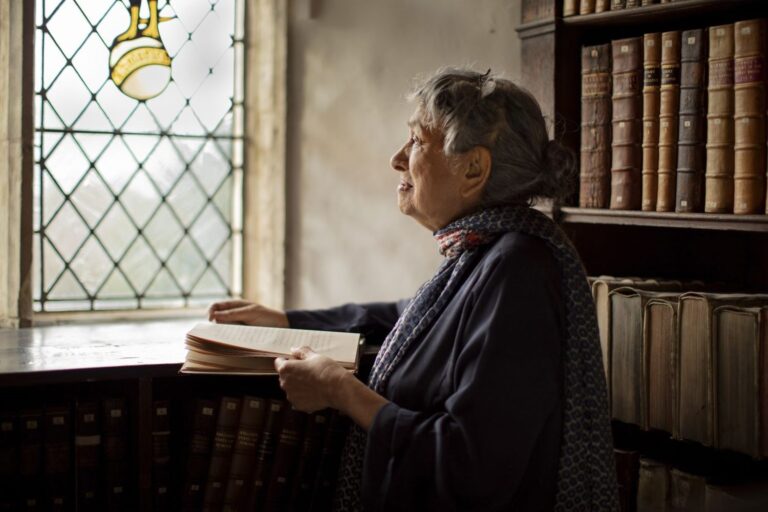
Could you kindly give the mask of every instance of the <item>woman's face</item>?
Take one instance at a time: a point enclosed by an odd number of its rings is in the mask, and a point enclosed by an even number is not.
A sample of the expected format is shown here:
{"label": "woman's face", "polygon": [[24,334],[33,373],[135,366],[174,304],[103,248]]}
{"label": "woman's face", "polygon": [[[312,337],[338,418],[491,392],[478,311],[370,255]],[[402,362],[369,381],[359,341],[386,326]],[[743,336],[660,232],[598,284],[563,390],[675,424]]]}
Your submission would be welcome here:
{"label": "woman's face", "polygon": [[443,227],[460,216],[466,207],[465,200],[461,195],[462,174],[459,170],[462,156],[448,157],[443,150],[443,134],[429,129],[422,121],[422,117],[418,110],[408,123],[409,129],[409,137],[405,144],[393,155],[390,162],[393,169],[400,173],[400,181],[398,187],[398,202],[401,212],[412,217],[430,230],[434,231]]}

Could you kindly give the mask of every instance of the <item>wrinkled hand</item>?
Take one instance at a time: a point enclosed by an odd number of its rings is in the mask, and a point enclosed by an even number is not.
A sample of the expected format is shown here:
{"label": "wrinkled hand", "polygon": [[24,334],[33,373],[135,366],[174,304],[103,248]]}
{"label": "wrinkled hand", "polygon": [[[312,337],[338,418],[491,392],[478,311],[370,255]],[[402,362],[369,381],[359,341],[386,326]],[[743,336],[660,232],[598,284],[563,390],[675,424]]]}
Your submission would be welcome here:
{"label": "wrinkled hand", "polygon": [[258,304],[243,300],[230,300],[213,303],[208,310],[209,321],[220,323],[237,323],[268,327],[289,327],[289,323],[285,312],[278,310],[268,308]]}
{"label": "wrinkled hand", "polygon": [[295,408],[304,412],[312,412],[329,407],[337,408],[335,396],[338,387],[347,375],[347,371],[340,365],[328,357],[316,353],[306,346],[291,351],[292,359],[278,357],[275,361],[275,367],[279,375],[280,385],[285,392],[288,399]]}

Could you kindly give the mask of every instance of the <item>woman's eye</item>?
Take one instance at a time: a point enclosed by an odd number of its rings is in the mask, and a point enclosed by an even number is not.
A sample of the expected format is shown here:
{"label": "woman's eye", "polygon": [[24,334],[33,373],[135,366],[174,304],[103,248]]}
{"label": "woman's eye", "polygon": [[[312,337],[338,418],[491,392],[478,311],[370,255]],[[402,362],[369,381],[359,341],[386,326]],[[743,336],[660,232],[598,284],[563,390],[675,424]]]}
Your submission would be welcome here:
{"label": "woman's eye", "polygon": [[420,145],[421,143],[420,139],[418,137],[414,135],[415,136],[411,136],[411,144],[414,145]]}

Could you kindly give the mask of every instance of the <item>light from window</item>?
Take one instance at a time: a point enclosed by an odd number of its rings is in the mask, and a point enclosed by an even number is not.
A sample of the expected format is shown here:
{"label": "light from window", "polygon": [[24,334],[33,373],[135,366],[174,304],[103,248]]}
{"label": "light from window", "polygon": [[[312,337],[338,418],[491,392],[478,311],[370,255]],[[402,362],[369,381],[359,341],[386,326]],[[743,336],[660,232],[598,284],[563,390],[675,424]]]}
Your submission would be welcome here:
{"label": "light from window", "polygon": [[34,305],[36,311],[166,308],[197,306],[241,292],[241,260],[243,117],[243,0],[36,0],[34,243]]}

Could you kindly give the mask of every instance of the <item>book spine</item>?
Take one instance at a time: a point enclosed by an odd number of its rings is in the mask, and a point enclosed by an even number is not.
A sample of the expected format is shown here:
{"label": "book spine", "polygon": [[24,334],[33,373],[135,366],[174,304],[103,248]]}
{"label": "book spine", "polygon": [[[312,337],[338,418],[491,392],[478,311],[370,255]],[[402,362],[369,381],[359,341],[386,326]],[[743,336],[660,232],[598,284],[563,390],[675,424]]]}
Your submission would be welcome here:
{"label": "book spine", "polygon": [[154,400],[152,406],[152,494],[153,510],[160,511],[170,509],[171,503],[170,489],[171,485],[171,441],[170,434],[171,430],[169,412],[170,404],[169,400]]}
{"label": "book spine", "polygon": [[641,5],[644,6],[651,5],[659,3],[658,0],[642,0]]}
{"label": "book spine", "polygon": [[673,211],[675,202],[677,150],[680,70],[680,32],[676,31],[662,32],[662,61],[661,66],[662,72],[660,94],[659,136],[659,157],[657,183],[658,189],[656,205],[656,211]]}
{"label": "book spine", "polygon": [[590,14],[595,12],[595,0],[580,0],[579,14],[583,15]]}
{"label": "book spine", "polygon": [[768,308],[763,307],[760,312],[759,325],[759,342],[758,346],[759,358],[759,390],[758,394],[759,398],[759,434],[760,456],[762,459],[768,458]]}
{"label": "book spine", "polygon": [[734,194],[734,92],[734,24],[728,24],[709,28],[708,91],[708,101],[705,188],[705,213],[732,213]]}
{"label": "book spine", "polygon": [[286,406],[285,402],[278,400],[270,400],[267,407],[267,414],[259,440],[256,455],[256,463],[250,483],[246,510],[253,510],[259,508],[263,500],[270,467],[274,458],[275,450],[282,426],[282,419]]}
{"label": "book spine", "polygon": [[611,10],[618,10],[625,9],[626,5],[626,0],[612,0],[611,3]]}
{"label": "book spine", "polygon": [[18,489],[19,449],[19,441],[20,435],[19,420],[14,412],[10,410],[2,410],[0,414],[0,510],[9,511],[16,509]]}
{"label": "book spine", "polygon": [[681,43],[681,64],[680,97],[678,129],[677,189],[675,211],[680,212],[699,212],[703,210],[704,190],[705,123],[706,103],[706,67],[705,62],[707,34],[706,29],[683,31]]}
{"label": "book spine", "polygon": [[76,479],[76,500],[78,510],[100,510],[102,506],[102,498],[100,490],[100,478],[102,470],[101,453],[102,438],[100,423],[101,418],[98,403],[90,401],[77,402],[76,409],[75,439]]}
{"label": "book spine", "polygon": [[642,300],[638,294],[625,294],[615,290],[611,293],[612,337],[612,397],[611,402],[613,418],[623,422],[643,426],[645,417],[642,410],[643,394],[641,390],[643,386]]}
{"label": "book spine", "polygon": [[42,478],[43,474],[43,414],[41,409],[27,409],[20,412],[20,423],[21,437],[19,445],[19,466],[18,471],[20,478],[20,504],[23,509],[38,510],[43,508]]}
{"label": "book spine", "polygon": [[102,422],[103,443],[104,453],[103,458],[105,469],[105,490],[104,495],[106,499],[107,509],[116,511],[129,509],[130,491],[130,469],[128,443],[128,425],[127,421],[128,413],[125,398],[108,398],[103,401]]}
{"label": "book spine", "polygon": [[210,511],[218,510],[222,507],[229,469],[232,457],[232,451],[235,440],[238,420],[240,416],[241,399],[225,396],[221,400],[213,441],[209,466],[203,501],[203,511]]}
{"label": "book spine", "polygon": [[658,156],[660,98],[661,72],[661,33],[645,34],[643,38],[644,47],[643,66],[644,70],[643,91],[643,124],[642,147],[642,211],[656,211]]}
{"label": "book spine", "polygon": [[211,448],[216,422],[216,401],[209,399],[201,398],[195,401],[186,467],[186,473],[182,491],[182,510],[196,511],[201,509],[206,476],[210,459]]}
{"label": "book spine", "polygon": [[640,5],[640,0],[626,0],[626,8],[630,8],[639,7]]}
{"label": "book spine", "polygon": [[582,47],[582,98],[580,198],[580,206],[584,208],[607,208],[610,200],[610,155],[611,83],[610,44]]}
{"label": "book spine", "polygon": [[232,459],[229,470],[228,480],[225,490],[223,508],[225,512],[235,512],[243,509],[245,504],[247,484],[252,476],[256,457],[256,451],[260,434],[265,419],[267,406],[266,401],[262,398],[250,396],[244,396],[232,454]]}
{"label": "book spine", "polygon": [[766,139],[765,118],[766,114],[765,69],[765,45],[766,23],[764,19],[756,19],[734,23],[734,128],[735,150],[734,175],[734,214],[754,214],[763,212],[765,199]]}
{"label": "book spine", "polygon": [[310,510],[311,512],[327,510],[331,508],[343,448],[350,423],[348,418],[334,411],[331,415],[326,436],[321,454],[320,463],[316,478]]}
{"label": "book spine", "polygon": [[73,487],[71,478],[72,470],[72,451],[70,447],[72,432],[72,419],[69,407],[65,405],[46,407],[44,432],[45,500],[47,510],[74,510],[74,498],[71,493]]}
{"label": "book spine", "polygon": [[642,188],[641,181],[641,162],[642,90],[642,38],[638,37],[612,41],[612,139],[611,190],[610,209],[635,210],[640,208]]}
{"label": "book spine", "polygon": [[610,0],[596,0],[595,7],[595,13],[599,13],[611,10],[610,9]]}
{"label": "book spine", "polygon": [[324,413],[313,413],[308,420],[308,426],[302,442],[298,465],[290,502],[290,510],[308,510],[311,505],[312,494],[316,475],[319,469],[322,449],[328,426],[328,415]]}
{"label": "book spine", "polygon": [[637,499],[637,487],[639,475],[639,452],[614,449],[620,503],[621,511],[628,512],[634,510]]}
{"label": "book spine", "polygon": [[579,0],[563,0],[563,17],[567,17],[575,15],[579,13],[580,6],[579,5]]}
{"label": "book spine", "polygon": [[669,495],[670,480],[669,469],[666,465],[660,462],[640,457],[639,468],[637,507],[638,512],[662,511],[666,511]]}
{"label": "book spine", "polygon": [[269,481],[266,487],[263,509],[266,512],[274,512],[287,509],[290,504],[291,491],[294,477],[298,463],[298,457],[300,450],[300,442],[302,438],[307,418],[307,414],[289,407],[285,412],[281,431],[276,447],[274,461],[271,468]]}

